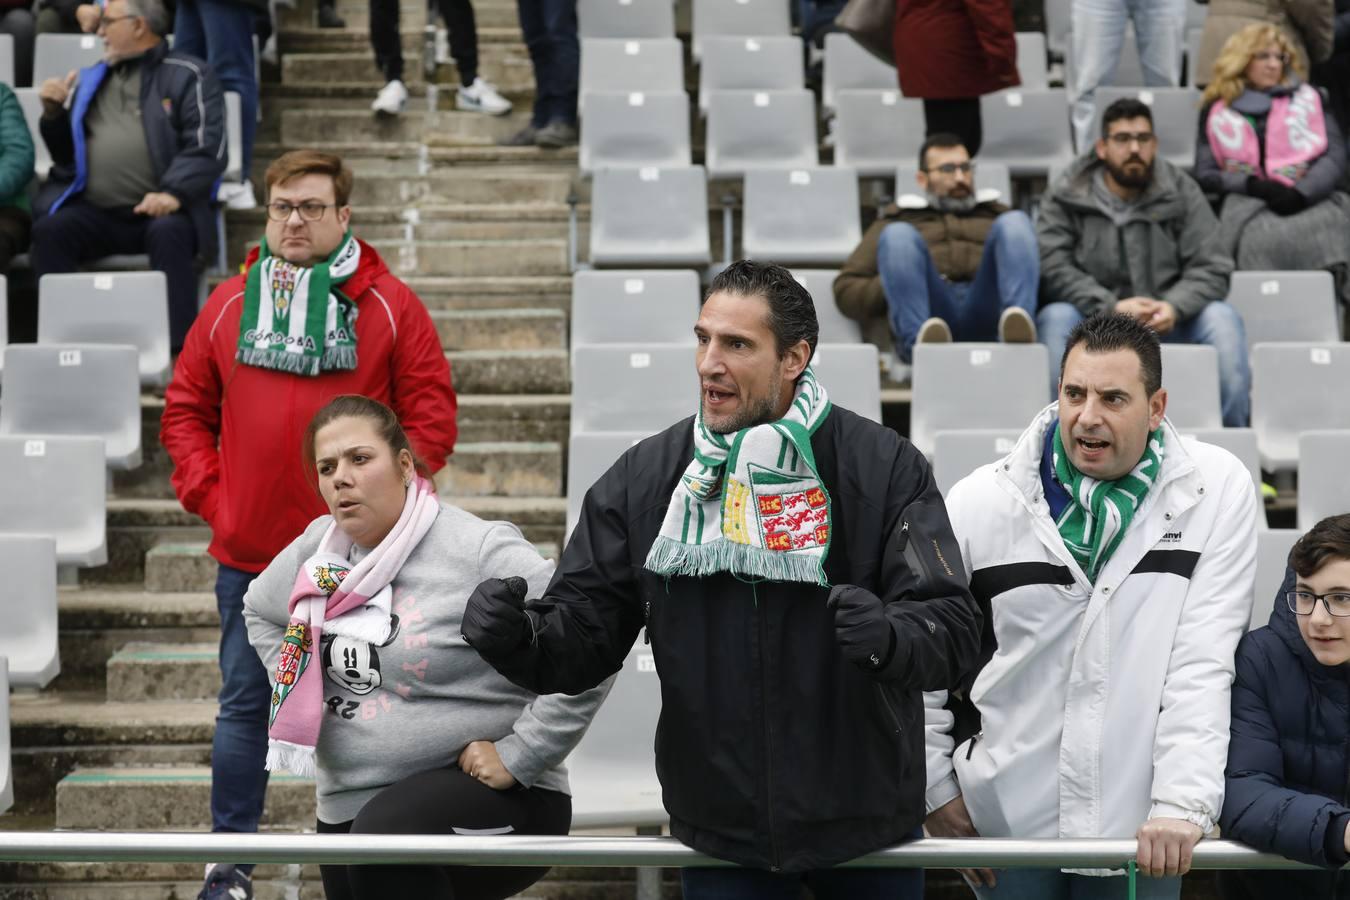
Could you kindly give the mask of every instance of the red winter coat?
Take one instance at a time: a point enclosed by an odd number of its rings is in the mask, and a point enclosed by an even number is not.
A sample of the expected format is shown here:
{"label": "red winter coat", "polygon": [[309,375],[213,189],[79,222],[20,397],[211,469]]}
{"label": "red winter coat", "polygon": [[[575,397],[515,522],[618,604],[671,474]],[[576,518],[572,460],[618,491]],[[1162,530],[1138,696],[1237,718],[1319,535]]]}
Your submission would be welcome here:
{"label": "red winter coat", "polygon": [[1011,0],[898,0],[893,43],[901,92],[905,97],[930,99],[973,98],[1021,84],[1016,67],[1016,50]]}
{"label": "red winter coat", "polygon": [[[188,334],[167,392],[160,437],[174,464],[172,483],[183,508],[204,518],[212,528],[211,555],[225,565],[252,572],[262,571],[314,518],[329,511],[309,482],[301,450],[303,434],[313,415],[337,394],[362,394],[387,404],[397,413],[418,457],[434,472],[442,467],[456,440],[456,403],[447,361],[428,311],[409,287],[393,275],[371,245],[362,242],[358,271],[343,285],[344,294],[355,298],[358,369],[307,377],[246,365],[235,361],[246,275],[232,277],[213,292]],[[248,255],[247,267],[256,263],[257,250]]]}

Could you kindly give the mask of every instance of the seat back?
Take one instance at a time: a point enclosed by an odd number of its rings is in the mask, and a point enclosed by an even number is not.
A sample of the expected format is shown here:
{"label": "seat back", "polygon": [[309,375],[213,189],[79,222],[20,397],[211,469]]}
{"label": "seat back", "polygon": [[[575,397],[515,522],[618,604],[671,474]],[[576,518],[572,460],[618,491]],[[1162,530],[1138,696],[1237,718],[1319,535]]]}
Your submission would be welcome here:
{"label": "seat back", "polygon": [[1350,429],[1303,431],[1298,438],[1298,529],[1305,532],[1326,517],[1350,513]]}
{"label": "seat back", "polygon": [[1252,401],[1251,424],[1257,435],[1263,470],[1288,471],[1298,467],[1298,434],[1312,426],[1321,429],[1350,429],[1350,362],[1350,345],[1305,343],[1259,343],[1252,347]]}
{"label": "seat back", "polygon": [[46,180],[52,164],[50,153],[40,131],[40,122],[42,107],[36,88],[16,88],[14,92],[23,111],[35,152],[34,173],[39,182]]}
{"label": "seat back", "polygon": [[818,150],[814,94],[803,89],[788,91],[717,91],[709,94],[705,156],[709,177],[714,178],[740,178],[750,169],[815,167],[818,162]]}
{"label": "seat back", "polygon": [[866,177],[888,176],[899,166],[913,161],[917,166],[917,155],[925,136],[923,100],[902,97],[894,88],[883,90],[841,90],[836,94],[835,139],[834,161],[836,165],[853,168]]}
{"label": "seat back", "polygon": [[572,826],[579,828],[608,827],[638,827],[662,824],[668,820],[656,774],[654,740],[661,707],[661,690],[651,649],[641,641],[635,642],[606,699],[597,712],[583,738],[566,760],[572,796]]}
{"label": "seat back", "polygon": [[[1013,206],[1013,197],[1011,176],[1006,165],[1001,163],[976,160],[975,185],[979,199],[993,196],[988,192],[997,191],[997,201],[1009,206]],[[922,196],[916,181],[918,166],[916,161],[904,163],[896,167],[896,197],[907,193]]]}
{"label": "seat back", "polygon": [[0,275],[0,377],[4,371],[4,349],[8,343],[8,315],[7,282],[6,276]]}
{"label": "seat back", "polygon": [[819,383],[824,386],[831,402],[879,424],[881,420],[880,375],[878,350],[874,345],[864,343],[842,344],[823,344],[818,344],[811,366]]}
{"label": "seat back", "polygon": [[104,52],[102,41],[94,34],[41,33],[36,36],[34,54],[34,67],[32,85],[39,87],[48,78],[64,79],[71,70],[78,70],[94,64],[103,59]]}
{"label": "seat back", "polygon": [[1046,45],[1046,36],[1041,32],[1019,32],[1015,35],[1017,54],[1016,62],[1022,88],[1032,90],[1040,90],[1048,87],[1048,59]]}
{"label": "seat back", "polygon": [[1249,347],[1265,342],[1340,341],[1340,328],[1332,275],[1326,271],[1239,271],[1231,275],[1228,301],[1242,317]]}
{"label": "seat back", "polygon": [[9,684],[6,659],[0,655],[0,814],[7,812],[13,805],[14,798],[11,753],[11,733],[9,703]]}
{"label": "seat back", "polygon": [[735,90],[769,91],[780,90],[800,90],[804,88],[804,62],[801,39],[792,36],[764,37],[719,36],[704,38],[699,81],[699,109],[706,112],[709,94],[714,91]]}
{"label": "seat back", "polygon": [[[1220,447],[1228,451],[1238,458],[1248,470],[1252,478],[1254,489],[1259,490],[1262,480],[1260,469],[1260,460],[1256,435],[1251,428],[1235,428],[1214,427],[1210,428],[1179,428],[1183,436]],[[1264,510],[1259,510],[1258,515],[1259,521],[1264,522]]]}
{"label": "seat back", "polygon": [[630,432],[656,433],[693,414],[699,397],[698,377],[695,365],[695,346],[692,337],[685,345],[653,344],[633,344],[625,346],[579,345],[574,347],[571,433]]}
{"label": "seat back", "polygon": [[841,32],[832,32],[825,35],[824,46],[822,106],[828,110],[835,110],[837,93],[842,90],[884,90],[897,91],[897,74],[895,69],[866,50],[850,36]]}
{"label": "seat back", "polygon": [[668,0],[577,0],[578,35],[582,38],[671,38],[675,37],[674,5]]}
{"label": "seat back", "polygon": [[1219,380],[1219,363],[1216,349],[1208,344],[1161,344],[1162,356],[1163,386],[1167,391],[1166,415],[1178,430],[1222,428]]}
{"label": "seat back", "polygon": [[3,401],[0,405],[0,435],[32,435],[89,436],[103,439],[109,467],[127,469],[138,467],[141,460],[141,415],[137,349],[124,345],[15,344],[8,347]]}
{"label": "seat back", "polygon": [[1072,29],[1071,0],[1045,0],[1044,10],[1048,49],[1062,57],[1068,49],[1068,40]]}
{"label": "seat back", "polygon": [[1073,158],[1073,144],[1070,132],[1068,106],[1065,91],[1061,89],[1031,90],[1011,89],[981,97],[984,138],[981,151],[981,160],[1005,163],[1014,177],[1046,175],[1053,166],[1066,163]]}
{"label": "seat back", "polygon": [[966,429],[937,431],[934,435],[934,448],[932,460],[934,479],[940,491],[945,497],[954,485],[981,466],[1000,459],[1010,453],[1020,436],[1020,432],[1010,429]]}
{"label": "seat back", "polygon": [[788,0],[692,0],[692,54],[695,61],[702,58],[704,39],[709,36],[790,36],[791,28]]}
{"label": "seat back", "polygon": [[166,277],[161,271],[139,272],[51,274],[43,276],[39,283],[38,341],[43,344],[115,344],[136,346],[138,353],[138,370],[141,384],[156,386],[167,383],[171,370],[169,320]]}
{"label": "seat back", "polygon": [[795,269],[791,271],[798,283],[805,287],[812,298],[819,327],[819,344],[846,344],[857,343],[862,340],[861,328],[858,322],[848,318],[837,307],[832,284],[839,273],[837,269],[822,270],[818,269]]}
{"label": "seat back", "polygon": [[1287,570],[1289,552],[1302,533],[1299,529],[1270,529],[1257,532],[1257,563],[1253,589],[1254,593],[1251,616],[1249,622],[1249,630],[1268,625],[1275,604],[1286,602],[1277,596]]}
{"label": "seat back", "polygon": [[0,82],[12,88],[16,87],[15,76],[15,48],[13,34],[0,34]]}
{"label": "seat back", "polygon": [[797,170],[756,170],[747,172],[745,180],[742,248],[746,257],[777,262],[785,265],[841,265],[861,241],[857,175],[853,170],[837,167]]}
{"label": "seat back", "polygon": [[[1187,124],[1194,121],[1200,107],[1200,94],[1196,89],[1185,87],[1101,87],[1096,90],[1094,115],[1087,142],[1090,146],[1100,133],[1101,119],[1104,110],[1114,101],[1124,98],[1135,98],[1151,108],[1158,140],[1157,153],[1175,166],[1188,170],[1194,165],[1196,134],[1196,128]],[[1088,146],[1079,148],[1080,152],[1086,152]]]}
{"label": "seat back", "polygon": [[912,375],[911,442],[932,459],[937,431],[973,428],[1017,430],[1020,434],[1045,405],[1045,374],[1048,370],[1048,351],[1043,344],[955,343],[951,344],[918,344],[914,346]]}
{"label": "seat back", "polygon": [[632,446],[650,434],[649,432],[615,432],[593,433],[573,433],[569,440],[567,476],[567,504],[566,539],[570,540],[570,536],[578,521],[586,493],[603,474]]}
{"label": "seat back", "polygon": [[590,38],[582,40],[579,82],[579,97],[583,99],[579,109],[584,121],[586,111],[584,99],[588,94],[621,90],[626,92],[659,93],[683,92],[684,88],[683,51],[681,42],[673,38],[623,39]]}
{"label": "seat back", "polygon": [[690,270],[649,271],[579,271],[572,280],[571,346],[607,344],[686,344],[691,340],[693,327],[698,317],[700,302],[700,286],[698,274]]}
{"label": "seat back", "polygon": [[598,266],[705,266],[711,261],[706,174],[701,166],[680,168],[603,169],[595,172],[592,187],[590,246],[591,262]]}
{"label": "seat back", "polygon": [[587,112],[580,129],[579,166],[584,176],[590,176],[596,169],[615,167],[688,167],[691,163],[690,117],[688,96],[683,92],[649,93],[635,92],[600,92],[588,94],[585,103]]}
{"label": "seat back", "polygon": [[45,534],[55,538],[58,565],[98,566],[106,563],[106,481],[103,440],[91,437],[32,437],[0,435],[0,534]]}
{"label": "seat back", "polygon": [[0,585],[0,614],[5,624],[0,630],[0,656],[8,657],[11,684],[39,688],[45,687],[60,671],[58,644],[56,543],[52,536],[38,534],[0,534],[0,570],[6,573]]}

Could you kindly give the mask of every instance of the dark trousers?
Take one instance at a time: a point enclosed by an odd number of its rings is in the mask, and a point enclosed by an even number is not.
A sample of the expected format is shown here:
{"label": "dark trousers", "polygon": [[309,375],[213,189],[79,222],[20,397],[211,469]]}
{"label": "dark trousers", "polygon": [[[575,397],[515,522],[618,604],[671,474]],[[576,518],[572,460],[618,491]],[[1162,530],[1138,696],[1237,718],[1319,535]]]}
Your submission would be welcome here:
{"label": "dark trousers", "polygon": [[30,87],[32,81],[33,61],[36,30],[36,20],[32,11],[25,7],[6,10],[0,18],[0,34],[8,34],[13,36],[15,87]]}
{"label": "dark trousers", "polygon": [[[265,767],[271,689],[268,675],[249,641],[243,617],[243,597],[256,575],[220,564],[215,588],[221,624],[219,655],[222,683],[212,749],[211,815],[213,832],[252,833],[257,831],[264,804],[268,773]],[[251,872],[252,865],[239,865],[242,871]]]}
{"label": "dark trousers", "polygon": [[537,129],[555,121],[575,124],[577,120],[577,100],[580,56],[577,31],[576,0],[517,0],[518,14],[525,42],[530,54],[536,85],[536,97],[531,122]]}
{"label": "dark trousers", "polygon": [[33,225],[31,259],[35,275],[76,272],[83,263],[114,254],[148,254],[151,268],[165,273],[168,291],[171,347],[176,350],[181,347],[198,310],[197,279],[194,264],[197,248],[196,232],[189,216],[183,211],[157,218],[136,214],[129,208],[102,208],[94,206],[77,197],[71,197],[55,212],[39,217]]}
{"label": "dark trousers", "polygon": [[[478,46],[475,15],[471,0],[436,0],[436,5],[446,25],[451,55],[454,59],[463,85],[470,86],[478,74]],[[402,80],[404,71],[404,62],[399,31],[400,25],[399,0],[369,0],[370,36],[378,67],[386,80]]]}
{"label": "dark trousers", "polygon": [[[517,787],[502,792],[487,786],[452,766],[411,775],[381,791],[364,806],[354,820],[336,825],[317,821],[318,833],[393,834],[448,834],[465,833],[566,835],[571,819],[571,797],[555,791]],[[384,900],[388,898],[417,898],[421,900],[500,900],[514,895],[538,881],[548,870],[543,868],[392,865],[341,866],[321,865],[321,875],[327,900]]]}
{"label": "dark trousers", "polygon": [[[0,275],[8,275],[13,258],[28,249],[31,229],[31,218],[27,211],[14,207],[0,207]],[[29,291],[17,292],[15,279],[11,277],[8,284],[8,333],[10,342],[32,342],[36,340],[37,319],[35,294]]]}
{"label": "dark trousers", "polygon": [[943,99],[927,99],[923,101],[926,125],[926,136],[941,133],[953,133],[960,137],[970,156],[976,156],[982,143],[982,123],[979,97],[975,98]]}
{"label": "dark trousers", "polygon": [[224,91],[238,92],[241,98],[242,177],[248,178],[257,123],[258,94],[253,47],[256,14],[251,6],[231,0],[178,0],[175,16],[174,49],[206,60],[216,74]]}

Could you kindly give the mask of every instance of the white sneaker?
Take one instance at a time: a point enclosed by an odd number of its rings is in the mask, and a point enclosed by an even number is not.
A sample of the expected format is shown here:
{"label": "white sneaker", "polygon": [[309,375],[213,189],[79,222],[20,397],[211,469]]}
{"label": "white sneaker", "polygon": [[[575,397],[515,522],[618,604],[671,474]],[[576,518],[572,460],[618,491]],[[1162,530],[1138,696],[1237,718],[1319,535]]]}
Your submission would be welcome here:
{"label": "white sneaker", "polygon": [[457,108],[461,110],[476,111],[498,116],[508,114],[513,107],[511,102],[502,96],[494,85],[478,76],[469,87],[460,86],[457,95]]}
{"label": "white sneaker", "polygon": [[398,115],[403,111],[409,95],[406,88],[401,80],[396,79],[388,82],[380,91],[371,105],[371,110],[378,114],[394,116]]}
{"label": "white sneaker", "polygon": [[217,190],[216,201],[230,209],[241,210],[255,209],[257,205],[251,181],[247,179],[241,182],[222,182]]}

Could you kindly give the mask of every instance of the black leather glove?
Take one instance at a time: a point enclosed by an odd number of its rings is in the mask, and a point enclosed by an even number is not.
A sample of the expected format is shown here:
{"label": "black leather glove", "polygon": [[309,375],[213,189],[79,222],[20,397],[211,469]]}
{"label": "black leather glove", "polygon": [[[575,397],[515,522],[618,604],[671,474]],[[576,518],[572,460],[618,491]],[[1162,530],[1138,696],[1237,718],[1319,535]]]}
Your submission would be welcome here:
{"label": "black leather glove", "polygon": [[826,606],[834,612],[836,639],[845,657],[868,672],[881,670],[890,662],[895,650],[895,636],[893,627],[884,612],[884,605],[876,595],[856,585],[836,585],[831,592]]}
{"label": "black leather glove", "polygon": [[479,584],[469,598],[462,621],[462,636],[486,661],[507,658],[520,648],[529,644],[533,638],[533,625],[524,607],[528,586],[523,578],[513,576],[506,579],[488,579]]}
{"label": "black leather glove", "polygon": [[1306,198],[1296,189],[1273,181],[1250,175],[1247,180],[1247,194],[1263,200],[1270,209],[1280,216],[1288,216],[1302,211],[1307,205]]}

